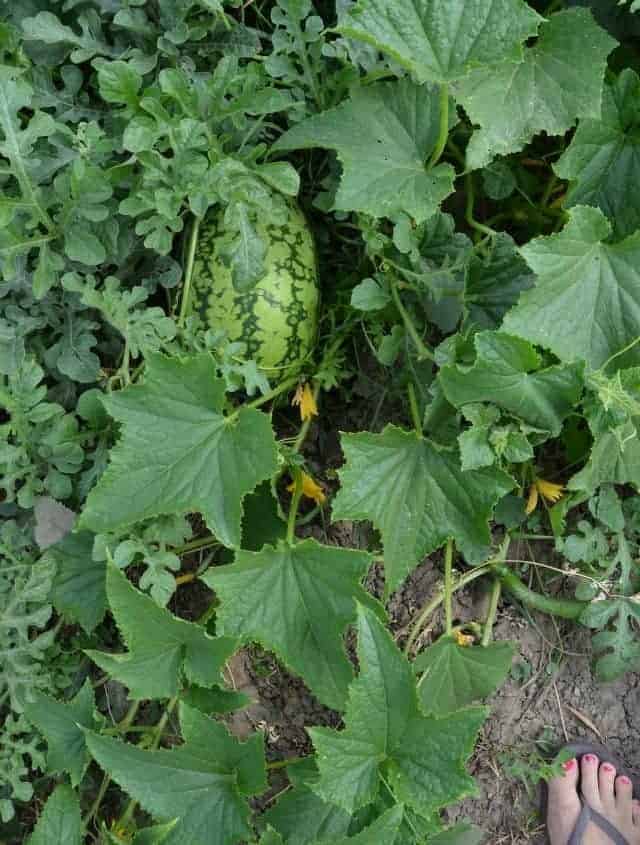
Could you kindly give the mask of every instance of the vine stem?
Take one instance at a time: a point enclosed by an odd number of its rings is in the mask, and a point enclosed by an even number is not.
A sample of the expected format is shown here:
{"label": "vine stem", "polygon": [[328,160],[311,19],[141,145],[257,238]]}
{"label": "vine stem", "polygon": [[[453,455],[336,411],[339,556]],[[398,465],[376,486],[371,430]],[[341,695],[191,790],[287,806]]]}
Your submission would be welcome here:
{"label": "vine stem", "polygon": [[[111,782],[111,777],[105,772],[96,798],[90,808],[83,820],[83,829],[87,829],[92,819],[97,813],[102,801]],[[131,725],[136,715],[140,705],[140,701],[134,701],[129,708],[123,719],[118,725],[119,733],[124,734]]]}
{"label": "vine stem", "polygon": [[480,233],[493,237],[497,235],[497,232],[491,228],[475,220],[474,215],[475,192],[474,187],[473,178],[471,173],[467,173],[465,177],[465,181],[467,193],[467,198],[465,212],[465,220],[471,228]]}
{"label": "vine stem", "polygon": [[432,169],[438,162],[446,146],[449,132],[449,89],[447,84],[440,85],[439,106],[439,134],[435,147],[427,165],[427,169]]}
{"label": "vine stem", "polygon": [[414,386],[412,382],[408,382],[407,388],[408,396],[412,419],[417,436],[422,438],[422,424],[421,420]]}
{"label": "vine stem", "polygon": [[181,299],[180,313],[178,319],[178,326],[182,328],[185,321],[189,304],[192,278],[193,274],[194,263],[200,225],[200,217],[194,216],[189,242],[186,267]]}
{"label": "vine stem", "polygon": [[266,766],[268,771],[278,770],[289,766],[304,759],[305,758],[297,756],[276,761],[267,762]]}
{"label": "vine stem", "polygon": [[[404,652],[407,656],[429,617],[443,603],[445,596],[444,590],[441,590],[424,606],[415,622],[412,626],[410,634],[404,648]],[[471,570],[460,577],[453,585],[452,592],[455,592],[473,581],[489,572],[494,562],[492,559],[486,563]]]}
{"label": "vine stem", "polygon": [[484,626],[481,644],[484,647],[488,646],[492,638],[492,631],[495,620],[502,587],[501,582],[497,577],[493,582],[489,608]]}
{"label": "vine stem", "polygon": [[293,545],[295,537],[296,518],[299,504],[302,494],[302,475],[300,469],[296,467],[291,469],[294,477],[294,489],[292,496],[288,518],[286,540],[289,545]]}
{"label": "vine stem", "polygon": [[[168,721],[178,701],[178,696],[174,696],[168,703],[161,717],[154,730],[154,737],[150,747],[152,751],[157,750]],[[116,828],[124,828],[132,819],[138,802],[132,798],[128,803],[123,813],[116,824]]]}
{"label": "vine stem", "polygon": [[452,595],[453,597],[453,563],[454,545],[453,541],[450,537],[447,541],[445,553],[444,590],[445,616],[445,631],[447,636],[452,636],[453,626]]}
{"label": "vine stem", "polygon": [[636,345],[640,342],[640,334],[632,341],[623,348],[612,355],[604,362],[599,369],[599,371],[604,373],[606,369],[613,360],[629,351]]}
{"label": "vine stem", "polygon": [[[303,445],[309,430],[312,421],[312,417],[308,417],[303,423],[292,447],[294,452],[298,453]],[[321,389],[321,385],[319,381],[315,381],[313,389],[313,398],[317,408]]]}
{"label": "vine stem", "polygon": [[13,172],[19,184],[23,197],[28,197],[30,204],[34,207],[39,218],[49,233],[55,232],[55,225],[45,208],[40,205],[38,194],[32,183],[20,151],[20,145],[14,129],[14,123],[4,101],[0,106],[4,113],[3,127],[5,130],[8,149],[8,156],[13,166]]}
{"label": "vine stem", "polygon": [[540,200],[540,206],[543,212],[550,200],[553,192],[555,188],[558,183],[558,179],[553,171],[551,175],[548,180],[543,193]]}
{"label": "vine stem", "polygon": [[310,61],[304,34],[299,21],[295,15],[291,15],[291,21],[295,34],[295,39],[300,47],[298,54],[307,83],[311,89],[317,106],[321,111],[323,108],[323,101],[322,94],[318,79]]}
{"label": "vine stem", "polygon": [[[320,370],[324,369],[325,365],[330,361],[340,348],[344,340],[344,335],[340,334],[324,353],[320,365]],[[294,442],[292,448],[295,453],[298,453],[304,443],[310,427],[312,419],[310,418],[304,421]],[[322,387],[320,380],[315,380],[313,388],[313,398],[317,408]]]}
{"label": "vine stem", "polygon": [[213,535],[207,535],[207,536],[195,539],[181,546],[173,547],[172,552],[178,556],[190,552],[208,548],[220,545]]}
{"label": "vine stem", "polygon": [[415,326],[410,316],[402,303],[395,283],[391,282],[391,288],[392,296],[397,309],[401,315],[407,331],[418,351],[418,356],[419,360],[429,359],[434,362],[434,356],[432,352],[421,339]]}
{"label": "vine stem", "polygon": [[258,408],[286,392],[295,384],[300,380],[297,375],[289,378],[282,382],[276,387],[256,399],[238,406],[227,418],[229,420],[236,418],[240,412],[246,409]]}

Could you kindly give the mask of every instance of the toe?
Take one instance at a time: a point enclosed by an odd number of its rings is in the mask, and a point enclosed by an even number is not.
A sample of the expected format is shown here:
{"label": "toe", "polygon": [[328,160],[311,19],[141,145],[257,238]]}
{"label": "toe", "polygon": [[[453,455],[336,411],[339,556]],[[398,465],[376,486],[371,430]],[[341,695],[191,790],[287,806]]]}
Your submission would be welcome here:
{"label": "toe", "polygon": [[632,808],[633,786],[631,780],[626,776],[623,775],[616,778],[615,783],[615,795],[616,805],[622,813],[628,816],[632,814]]}
{"label": "toe", "polygon": [[633,800],[632,805],[632,809],[633,823],[640,828],[640,801],[636,800]]}
{"label": "toe", "polygon": [[581,759],[581,791],[589,805],[597,809],[601,806],[598,781],[599,763],[597,756],[590,753],[584,755]]}
{"label": "toe", "polygon": [[550,779],[548,784],[550,795],[555,797],[572,796],[576,793],[579,774],[579,769],[577,761],[574,757],[573,759],[567,761],[562,764],[563,773],[557,777]]}
{"label": "toe", "polygon": [[566,845],[574,828],[581,809],[581,805],[577,790],[579,771],[579,766],[576,758],[563,763],[563,773],[557,777],[550,779],[548,783],[548,811],[547,826],[551,845]]}
{"label": "toe", "polygon": [[607,808],[615,806],[615,800],[614,785],[616,778],[616,768],[610,763],[605,762],[600,765],[598,772],[598,788],[602,805]]}

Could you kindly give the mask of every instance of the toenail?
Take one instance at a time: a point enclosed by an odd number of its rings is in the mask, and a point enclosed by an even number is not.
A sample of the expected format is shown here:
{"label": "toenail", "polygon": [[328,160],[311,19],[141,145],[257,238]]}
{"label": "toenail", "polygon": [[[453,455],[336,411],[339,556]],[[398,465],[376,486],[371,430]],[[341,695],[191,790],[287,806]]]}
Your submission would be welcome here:
{"label": "toenail", "polygon": [[562,764],[564,771],[568,772],[572,770],[575,766],[576,764],[576,759],[572,759],[567,761]]}
{"label": "toenail", "polygon": [[592,754],[586,754],[584,757],[584,761],[589,764],[594,764],[597,760],[596,756]]}
{"label": "toenail", "polygon": [[625,776],[621,776],[618,780],[622,784],[626,786],[630,784],[631,782],[629,778]]}
{"label": "toenail", "polygon": [[603,771],[609,773],[614,771],[614,767],[610,764],[606,763],[602,765],[602,767]]}

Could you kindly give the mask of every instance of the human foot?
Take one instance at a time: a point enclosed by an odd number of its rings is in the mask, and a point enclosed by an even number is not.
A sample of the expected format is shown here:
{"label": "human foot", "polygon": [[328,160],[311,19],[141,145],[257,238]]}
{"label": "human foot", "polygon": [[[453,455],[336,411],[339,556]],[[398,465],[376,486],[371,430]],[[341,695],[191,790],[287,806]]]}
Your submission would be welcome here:
{"label": "human foot", "polygon": [[624,839],[615,839],[605,833],[593,819],[588,824],[579,845],[621,845],[625,841],[630,845],[640,845],[640,801],[633,800],[633,784],[625,775],[616,776],[616,768],[610,763],[600,763],[595,754],[585,754],[579,761],[572,759],[564,764],[564,775],[550,780],[548,787],[548,811],[547,826],[551,845],[569,845],[580,816],[582,805],[578,791],[578,783],[585,803],[616,830]]}

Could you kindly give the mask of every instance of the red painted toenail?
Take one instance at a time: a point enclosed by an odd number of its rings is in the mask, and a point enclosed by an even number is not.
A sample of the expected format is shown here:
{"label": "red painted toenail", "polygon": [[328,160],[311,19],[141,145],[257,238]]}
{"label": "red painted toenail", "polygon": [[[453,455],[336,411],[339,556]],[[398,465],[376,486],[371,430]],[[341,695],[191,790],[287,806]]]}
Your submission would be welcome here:
{"label": "red painted toenail", "polygon": [[610,764],[606,763],[602,765],[602,767],[603,771],[608,772],[614,772],[614,767]]}
{"label": "red painted toenail", "polygon": [[584,761],[590,764],[591,764],[595,763],[597,759],[595,755],[591,754],[586,754],[584,757]]}
{"label": "red painted toenail", "polygon": [[563,769],[567,772],[571,771],[575,766],[576,765],[576,761],[574,758],[563,763]]}
{"label": "red painted toenail", "polygon": [[626,786],[630,784],[631,782],[629,778],[625,776],[620,776],[619,781],[620,783]]}

